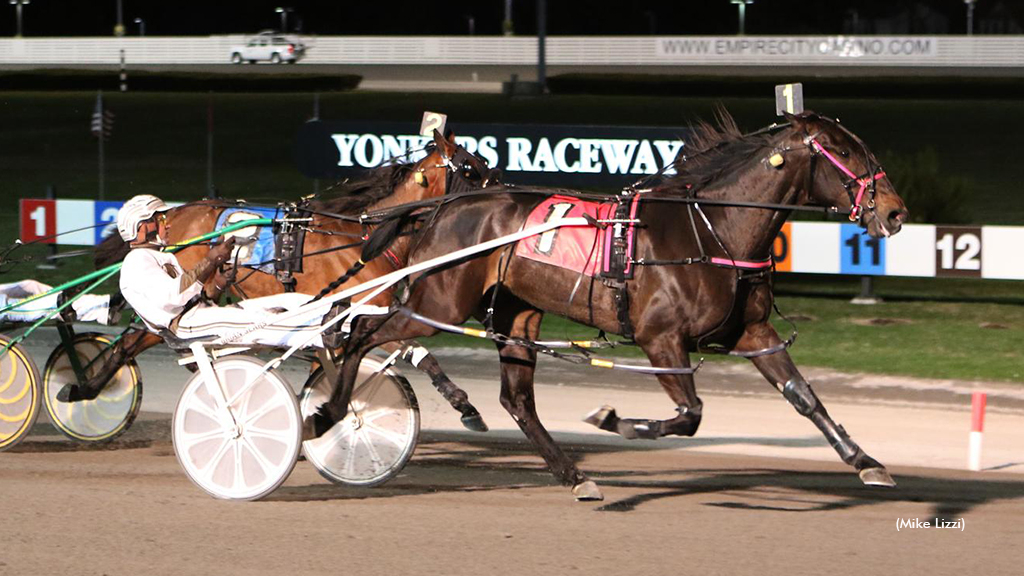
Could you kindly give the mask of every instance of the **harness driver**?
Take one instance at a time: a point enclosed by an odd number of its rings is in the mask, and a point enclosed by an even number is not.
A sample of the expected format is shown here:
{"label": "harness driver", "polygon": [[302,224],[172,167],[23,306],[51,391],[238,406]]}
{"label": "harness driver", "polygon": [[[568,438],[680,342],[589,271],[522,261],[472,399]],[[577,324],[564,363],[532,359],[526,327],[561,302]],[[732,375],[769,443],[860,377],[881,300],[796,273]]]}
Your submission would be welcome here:
{"label": "harness driver", "polygon": [[[121,267],[120,288],[125,299],[151,330],[158,333],[166,330],[178,338],[219,337],[236,332],[282,312],[292,310],[308,302],[312,296],[299,293],[283,293],[241,301],[236,305],[219,307],[216,302],[233,278],[235,268],[226,269],[222,266],[231,259],[236,239],[231,237],[216,245],[192,269],[184,271],[174,254],[160,250],[166,246],[168,226],[165,213],[169,208],[161,199],[150,195],[139,195],[130,200],[119,210],[117,221],[118,232],[131,248]],[[247,334],[244,343],[286,347],[306,339],[319,329],[322,317],[305,315],[279,323],[271,324]],[[314,346],[323,346],[319,335],[310,343]],[[215,280],[203,287],[211,277]]]}

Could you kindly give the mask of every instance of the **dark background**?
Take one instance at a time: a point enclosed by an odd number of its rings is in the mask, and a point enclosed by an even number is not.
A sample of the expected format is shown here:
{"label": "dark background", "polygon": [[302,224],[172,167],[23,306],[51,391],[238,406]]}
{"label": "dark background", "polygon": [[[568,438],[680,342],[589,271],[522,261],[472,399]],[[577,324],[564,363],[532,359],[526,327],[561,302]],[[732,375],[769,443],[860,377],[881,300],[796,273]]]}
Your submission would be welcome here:
{"label": "dark background", "polygon": [[[175,1],[123,0],[123,19],[128,35],[138,35],[139,27],[133,22],[138,16],[145,21],[147,35],[199,35],[247,33],[281,26],[275,7],[284,6],[295,9],[288,19],[290,31],[326,35],[406,34],[411,35],[467,35],[469,15],[474,18],[476,35],[500,35],[504,12],[504,0],[443,1],[429,0],[352,1],[256,0],[236,1],[182,0]],[[966,8],[962,0],[758,0],[747,8],[746,24],[747,34],[963,34],[966,29]],[[724,0],[635,0],[627,2],[548,0],[548,32],[554,35],[733,34],[737,33],[737,7]],[[117,0],[33,0],[24,9],[24,36],[110,36],[117,21]],[[979,0],[975,13],[975,34],[1024,34],[1024,2],[1017,0]],[[529,36],[536,32],[536,0],[513,0],[514,33]],[[15,7],[4,1],[0,7],[7,12],[0,20],[0,36],[10,36],[15,32]]]}

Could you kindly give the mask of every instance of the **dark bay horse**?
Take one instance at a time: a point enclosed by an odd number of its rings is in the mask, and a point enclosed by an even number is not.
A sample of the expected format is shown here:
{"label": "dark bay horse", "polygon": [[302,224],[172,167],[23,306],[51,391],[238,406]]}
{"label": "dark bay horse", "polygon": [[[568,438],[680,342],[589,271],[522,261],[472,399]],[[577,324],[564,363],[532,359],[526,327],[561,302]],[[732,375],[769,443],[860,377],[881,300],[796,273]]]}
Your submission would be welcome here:
{"label": "dark bay horse", "polygon": [[[457,145],[453,133],[446,138],[435,132],[434,142],[423,159],[409,163],[395,163],[371,170],[365,178],[332,189],[332,199],[316,200],[311,203],[312,218],[304,238],[303,272],[294,273],[296,293],[317,294],[338,279],[359,260],[361,253],[358,243],[369,230],[358,223],[346,221],[316,212],[354,215],[445,195],[449,186],[472,187],[486,186],[497,180],[498,173]],[[168,212],[168,243],[173,245],[215,230],[219,214],[229,205],[222,201],[198,201],[175,208]],[[455,386],[442,370],[434,357],[422,347],[412,347],[409,357],[416,367],[427,373],[438,390],[462,415],[462,423],[471,430],[487,431],[486,425],[464,391]],[[162,341],[160,336],[140,329],[125,336],[98,374],[88,384],[92,390],[67,390],[72,397],[94,397],[123,363]],[[345,282],[333,287],[340,289],[386,274],[404,265],[407,251],[407,238],[402,238],[392,245],[387,255],[368,261],[360,271]],[[242,298],[258,297],[283,292],[285,288],[272,273],[241,270],[236,283],[230,287],[235,296]],[[128,247],[117,234],[112,234],[97,249],[97,266],[102,267],[120,261],[127,253]],[[210,246],[199,243],[175,253],[183,268],[188,270],[207,254]],[[390,296],[384,293],[371,303],[389,305]],[[389,352],[413,343],[402,342],[387,346]],[[330,250],[343,245],[354,245],[348,249]]]}
{"label": "dark bay horse", "polygon": [[[689,368],[691,354],[711,344],[749,356],[758,370],[800,414],[812,420],[845,463],[855,467],[865,485],[895,485],[884,466],[866,454],[831,417],[791,359],[769,319],[772,308],[770,248],[792,207],[815,205],[848,209],[873,238],[898,233],[908,212],[866,144],[835,121],[806,111],[776,129],[742,136],[727,115],[718,130],[703,126],[686,157],[676,163],[677,174],[650,189],[638,191],[636,271],[628,286],[627,312],[637,342],[655,368]],[[619,291],[592,279],[575,291],[580,274],[513,255],[513,250],[499,249],[477,258],[444,266],[415,277],[404,306],[433,320],[455,324],[482,317],[493,302],[493,332],[536,341],[545,310],[611,333],[622,333],[616,300]],[[447,203],[418,234],[409,257],[409,265],[518,231],[534,208],[551,194],[510,189],[485,195],[471,196]],[[501,364],[501,403],[536,447],[559,482],[571,487],[578,500],[603,498],[599,489],[554,442],[536,415],[533,386],[537,349],[514,342],[497,343]],[[394,312],[384,315],[364,316],[355,322],[334,395],[307,424],[320,433],[344,417],[359,360],[367,351],[386,342],[432,335],[438,330]],[[701,421],[702,405],[691,374],[658,374],[658,380],[676,406],[677,415],[667,420],[623,419],[607,408],[587,420],[629,438],[695,434]],[[775,206],[757,208],[722,205],[731,202],[767,203]]]}

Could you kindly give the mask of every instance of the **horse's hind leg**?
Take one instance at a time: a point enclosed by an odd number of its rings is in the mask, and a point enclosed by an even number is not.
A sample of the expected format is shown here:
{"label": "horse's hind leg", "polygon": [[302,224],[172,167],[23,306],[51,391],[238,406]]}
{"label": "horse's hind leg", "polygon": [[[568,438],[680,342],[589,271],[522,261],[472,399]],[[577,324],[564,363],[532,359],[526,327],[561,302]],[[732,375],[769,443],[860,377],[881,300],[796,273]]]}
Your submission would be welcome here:
{"label": "horse's hind leg", "polygon": [[360,315],[353,321],[349,338],[341,357],[337,376],[333,386],[332,395],[326,403],[320,406],[316,413],[306,417],[303,424],[303,436],[304,440],[320,437],[345,417],[360,364],[363,358],[370,350],[390,343],[435,334],[437,330],[409,319],[403,315],[391,313],[382,315]]}
{"label": "horse's hind leg", "polygon": [[[850,437],[842,426],[835,423],[808,383],[799,372],[788,353],[783,350],[772,354],[756,357],[751,360],[765,378],[778,389],[797,412],[811,420],[822,433],[844,462],[854,467],[865,484],[892,487],[895,483],[883,465],[866,454]],[[748,326],[736,348],[744,350],[760,350],[779,345],[781,341],[774,329],[765,322]]]}
{"label": "horse's hind leg", "polygon": [[[586,416],[585,421],[607,431],[615,432],[628,439],[655,439],[667,435],[694,436],[701,421],[702,403],[695,391],[693,374],[680,375],[658,375],[658,379],[664,390],[676,404],[677,415],[671,419],[661,420],[619,418],[614,408],[606,405]],[[690,361],[681,337],[671,335],[662,335],[649,342],[641,343],[642,347],[654,367],[690,367]]]}
{"label": "horse's hind leg", "polygon": [[[538,450],[553,474],[563,485],[570,486],[577,500],[602,500],[603,496],[595,483],[589,479],[557,445],[542,424],[536,411],[534,395],[534,376],[537,354],[534,350],[519,346],[497,343],[501,368],[501,404]],[[494,331],[517,337],[535,340],[538,336],[542,313],[536,310],[503,302],[494,318]]]}
{"label": "horse's hind leg", "polygon": [[407,353],[402,357],[415,367],[428,375],[435,389],[449,402],[451,406],[462,414],[461,421],[465,428],[478,432],[487,432],[488,428],[479,412],[469,401],[467,393],[455,384],[451,380],[441,368],[435,357],[425,348],[414,341],[401,341],[380,346],[389,353],[407,346]]}
{"label": "horse's hind leg", "polygon": [[113,350],[96,372],[88,381],[82,384],[70,383],[63,386],[56,397],[59,402],[74,402],[92,400],[98,397],[106,386],[127,361],[133,359],[142,352],[162,341],[160,337],[144,330],[136,330],[130,332],[114,345]]}

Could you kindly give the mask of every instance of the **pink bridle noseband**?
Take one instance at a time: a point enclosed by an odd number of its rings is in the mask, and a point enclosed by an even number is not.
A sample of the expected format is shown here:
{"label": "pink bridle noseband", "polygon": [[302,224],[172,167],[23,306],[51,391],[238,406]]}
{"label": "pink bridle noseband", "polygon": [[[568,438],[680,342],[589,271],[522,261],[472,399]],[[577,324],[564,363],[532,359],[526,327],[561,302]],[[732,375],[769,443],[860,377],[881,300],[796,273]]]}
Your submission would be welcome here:
{"label": "pink bridle noseband", "polygon": [[[851,197],[852,202],[849,219],[856,222],[861,218],[863,210],[861,203],[867,187],[871,184],[872,190],[871,196],[868,201],[868,208],[874,208],[875,182],[885,177],[885,172],[879,167],[873,174],[869,173],[859,177],[837,159],[834,155],[829,152],[813,136],[807,139],[809,145],[814,152],[822,154],[835,167],[849,179],[844,185]],[[851,188],[854,183],[859,184],[859,188],[855,195],[851,192]]]}

